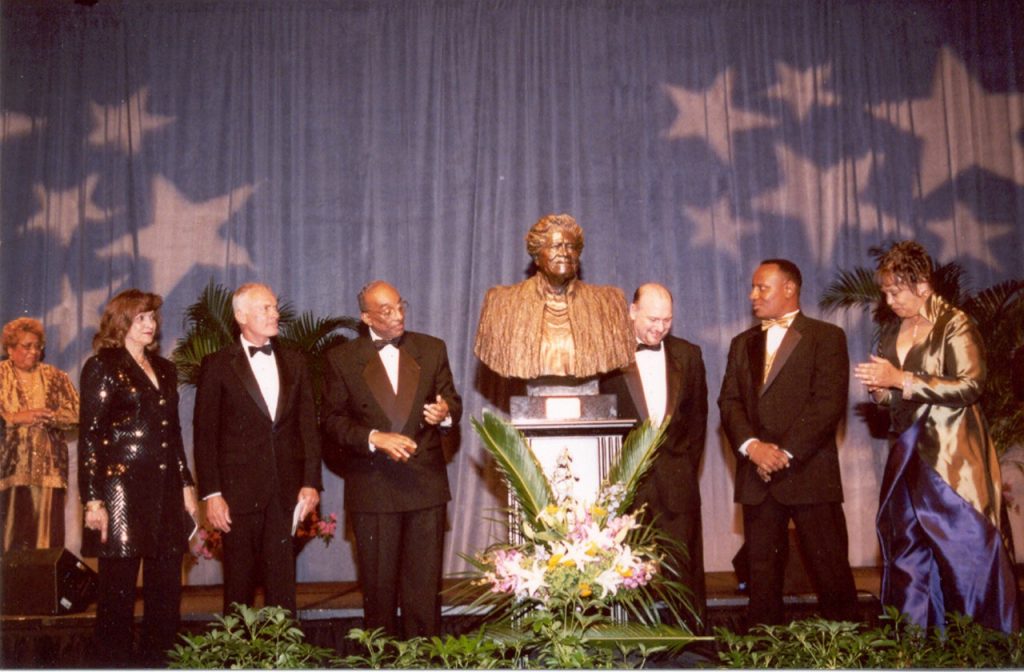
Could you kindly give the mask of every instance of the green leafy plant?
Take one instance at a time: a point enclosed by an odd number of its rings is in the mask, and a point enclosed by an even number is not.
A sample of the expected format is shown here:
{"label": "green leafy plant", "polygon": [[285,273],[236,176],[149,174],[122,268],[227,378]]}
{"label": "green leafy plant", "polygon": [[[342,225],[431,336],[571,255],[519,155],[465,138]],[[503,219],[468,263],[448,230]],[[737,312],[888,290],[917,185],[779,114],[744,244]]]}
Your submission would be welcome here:
{"label": "green leafy plant", "polygon": [[381,629],[372,630],[352,629],[346,637],[354,642],[365,652],[344,657],[341,662],[342,666],[363,669],[505,669],[522,668],[522,654],[517,646],[486,635],[482,630],[467,634],[425,638],[420,637],[402,641],[384,635]]}
{"label": "green leafy plant", "polygon": [[[1002,282],[977,292],[969,291],[967,274],[959,264],[952,262],[935,268],[933,284],[935,292],[970,316],[975,322],[985,341],[988,375],[981,406],[989,423],[993,440],[1000,451],[1024,441],[1024,407],[1014,399],[1011,382],[1012,359],[1016,350],[1024,345],[1024,278]],[[838,309],[858,308],[870,311],[875,325],[872,341],[877,343],[882,325],[896,321],[898,317],[889,309],[870,269],[859,267],[852,270],[841,270],[819,298],[819,307],[828,314]],[[884,254],[888,246],[871,247],[869,253],[877,260]]]}
{"label": "green leafy plant", "polygon": [[[185,335],[176,344],[171,356],[177,367],[180,385],[197,385],[201,360],[235,341],[239,334],[231,303],[232,291],[211,280],[194,303],[186,308],[184,317]],[[357,333],[360,322],[357,318],[342,316],[318,317],[307,311],[297,315],[290,303],[283,301],[279,307],[281,329],[278,341],[303,353],[306,358],[313,382],[315,396],[318,402],[322,394],[326,355],[328,350],[350,339],[339,330]]]}
{"label": "green leafy plant", "polygon": [[796,622],[786,626],[756,626],[748,635],[738,635],[722,628],[715,629],[716,639],[724,646],[718,657],[725,667],[732,669],[883,669],[958,668],[963,669],[1019,667],[1024,660],[1024,635],[1017,633],[1007,635],[981,626],[965,615],[948,614],[946,630],[935,628],[927,631],[908,621],[892,607],[887,607],[879,627],[869,628],[861,624],[814,619]]}
{"label": "green leafy plant", "polygon": [[334,651],[306,643],[302,632],[284,609],[279,607],[264,607],[259,610],[235,603],[231,613],[217,617],[216,622],[206,633],[182,636],[183,643],[175,645],[169,655],[169,668],[174,669],[307,669],[338,666],[342,662]]}

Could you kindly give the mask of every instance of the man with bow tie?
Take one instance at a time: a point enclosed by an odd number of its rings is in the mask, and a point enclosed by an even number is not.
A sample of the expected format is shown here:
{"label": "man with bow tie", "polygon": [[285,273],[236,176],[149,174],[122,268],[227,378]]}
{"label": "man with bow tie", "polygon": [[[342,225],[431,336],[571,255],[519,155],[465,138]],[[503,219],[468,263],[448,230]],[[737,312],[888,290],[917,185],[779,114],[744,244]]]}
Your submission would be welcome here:
{"label": "man with bow tie", "polygon": [[735,502],[742,504],[745,540],[749,561],[750,600],[747,625],[783,623],[783,587],[789,520],[793,520],[806,568],[817,591],[820,615],[833,620],[856,620],[856,592],[848,559],[848,542],[835,431],[846,413],[849,365],[844,331],[832,324],[809,318],[800,312],[801,273],[796,265],[786,259],[767,259],[755,271],[749,296],[754,315],[763,322],[733,338],[718,402],[723,428],[737,455]]}
{"label": "man with bow tie", "polygon": [[194,418],[194,451],[200,496],[206,501],[207,520],[223,534],[224,606],[226,612],[233,601],[252,606],[256,587],[262,580],[265,604],[282,606],[295,614],[296,604],[295,561],[292,538],[292,517],[297,508],[302,519],[317,508],[321,486],[320,443],[311,381],[303,355],[273,343],[278,331],[278,302],[272,290],[264,284],[248,283],[235,290],[232,300],[233,313],[241,333],[238,341],[203,359],[196,391]]}
{"label": "man with bow tie", "polygon": [[[381,280],[367,284],[358,295],[362,321],[369,332],[334,349],[328,357],[322,426],[326,436],[345,453],[345,509],[354,533],[366,629],[383,628],[389,634],[406,638],[441,634],[440,597],[446,507],[450,494],[440,433],[457,424],[461,415],[461,399],[455,388],[444,341],[424,334],[404,330],[407,304],[393,286]],[[403,619],[399,629],[396,609],[400,604]]]}
{"label": "man with bow tie", "polygon": [[706,629],[706,594],[703,556],[699,470],[704,451],[708,408],[705,370],[700,347],[670,334],[673,316],[672,294],[661,284],[647,283],[636,290],[628,312],[636,342],[635,362],[604,376],[601,381],[601,392],[616,394],[619,417],[649,420],[658,426],[668,418],[664,441],[658,449],[650,471],[638,488],[636,505],[647,504],[647,515],[659,529],[682,546],[669,549],[678,576],[668,575],[689,588],[693,615],[680,608],[692,631],[700,633]]}

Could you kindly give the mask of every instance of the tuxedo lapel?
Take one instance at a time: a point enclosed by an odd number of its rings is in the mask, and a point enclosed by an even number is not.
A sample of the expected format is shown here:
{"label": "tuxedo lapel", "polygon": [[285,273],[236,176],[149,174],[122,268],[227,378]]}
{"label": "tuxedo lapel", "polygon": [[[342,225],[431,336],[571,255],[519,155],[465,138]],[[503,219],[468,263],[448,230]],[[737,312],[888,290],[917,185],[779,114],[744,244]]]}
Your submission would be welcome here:
{"label": "tuxedo lapel", "polygon": [[286,405],[290,397],[291,391],[295,383],[295,372],[287,365],[284,357],[275,343],[274,346],[275,357],[279,383],[279,391],[276,412],[274,416],[275,422],[279,421],[284,416]]}
{"label": "tuxedo lapel", "polygon": [[766,346],[766,333],[759,328],[747,342],[747,360],[749,364],[749,369],[748,373],[751,383],[751,390],[756,391],[761,391],[764,377],[765,350]]}
{"label": "tuxedo lapel", "polygon": [[666,388],[667,392],[666,397],[666,407],[664,413],[665,416],[673,415],[680,402],[681,391],[685,373],[683,364],[679,361],[669,352],[667,338],[665,344],[666,370],[667,381]]}
{"label": "tuxedo lapel", "polygon": [[[417,360],[418,354],[412,345],[403,345],[399,350],[398,392],[395,402],[395,418],[392,419],[393,431],[401,431],[404,427],[410,416],[413,404],[419,383],[421,368]],[[432,399],[426,403],[433,403]]]}
{"label": "tuxedo lapel", "polygon": [[643,391],[642,382],[637,364],[633,361],[622,369],[623,373],[623,377],[626,383],[629,393],[639,417],[640,422],[646,421],[650,416]]}
{"label": "tuxedo lapel", "polygon": [[398,421],[396,397],[387,374],[385,367],[371,344],[369,352],[362,370],[362,376],[376,402],[387,418],[393,431],[398,431],[394,429]]}
{"label": "tuxedo lapel", "polygon": [[270,412],[251,367],[246,359],[247,355],[242,348],[240,342],[236,342],[233,347],[233,354],[231,360],[231,367],[241,383],[243,388],[257,405],[269,421],[271,417]]}

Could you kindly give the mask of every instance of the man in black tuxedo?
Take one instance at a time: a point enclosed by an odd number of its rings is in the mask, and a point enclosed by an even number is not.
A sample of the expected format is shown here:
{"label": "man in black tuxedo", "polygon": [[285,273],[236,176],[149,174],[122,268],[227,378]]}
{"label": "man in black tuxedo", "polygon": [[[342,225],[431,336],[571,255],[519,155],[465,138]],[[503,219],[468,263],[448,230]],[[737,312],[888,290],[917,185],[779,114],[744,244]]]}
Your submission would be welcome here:
{"label": "man in black tuxedo", "polygon": [[750,595],[748,625],[783,623],[782,595],[789,520],[794,522],[805,564],[817,592],[821,615],[832,620],[856,620],[856,593],[848,558],[848,542],[836,440],[837,427],[845,415],[848,391],[849,364],[844,331],[834,325],[809,318],[800,312],[801,273],[796,265],[786,259],[768,259],[755,270],[750,297],[754,315],[763,322],[733,338],[718,403],[723,427],[737,455],[735,501],[743,505],[744,534],[749,557]]}
{"label": "man in black tuxedo", "polygon": [[325,434],[345,452],[345,508],[355,536],[357,562],[363,599],[365,629],[382,627],[390,634],[398,636],[396,607],[401,604],[403,638],[441,634],[440,596],[446,504],[450,499],[445,460],[441,444],[441,431],[459,422],[462,401],[455,389],[444,342],[436,338],[404,329],[406,303],[393,286],[380,280],[366,285],[358,296],[362,320],[369,333],[344,344],[329,353],[322,423]]}
{"label": "man in black tuxedo", "polygon": [[241,333],[240,340],[203,359],[197,387],[194,416],[194,451],[200,495],[205,501],[208,521],[223,534],[224,602],[226,612],[233,601],[252,606],[256,586],[262,578],[266,605],[280,605],[295,614],[296,600],[295,561],[291,529],[294,510],[303,518],[318,507],[321,484],[320,445],[311,381],[302,354],[284,348],[272,341],[278,332],[278,302],[272,291],[266,285],[251,283],[238,287],[231,302]]}
{"label": "man in black tuxedo", "polygon": [[634,294],[629,314],[636,340],[636,361],[621,369],[605,375],[601,381],[601,392],[616,394],[619,417],[653,421],[656,425],[669,418],[664,441],[658,449],[651,470],[639,486],[636,504],[647,504],[647,514],[661,531],[682,545],[670,555],[680,580],[691,592],[690,601],[696,618],[686,617],[693,632],[702,632],[706,623],[706,594],[703,555],[699,469],[704,450],[708,407],[706,377],[701,351],[697,345],[670,335],[673,316],[673,300],[668,288],[650,282],[639,287]]}

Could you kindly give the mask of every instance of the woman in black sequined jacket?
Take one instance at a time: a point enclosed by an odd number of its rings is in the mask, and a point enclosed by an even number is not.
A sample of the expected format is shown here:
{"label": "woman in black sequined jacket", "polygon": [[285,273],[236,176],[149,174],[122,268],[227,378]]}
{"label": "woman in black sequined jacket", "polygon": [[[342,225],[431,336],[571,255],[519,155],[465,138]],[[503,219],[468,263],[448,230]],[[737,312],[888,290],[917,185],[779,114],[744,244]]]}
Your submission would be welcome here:
{"label": "woman in black sequined jacket", "polygon": [[[79,490],[86,511],[82,555],[99,557],[99,597],[95,634],[98,666],[160,664],[175,641],[180,618],[181,562],[196,513],[195,490],[183,448],[178,412],[177,376],[174,364],[156,354],[162,298],[133,288],[116,295],[107,305],[93,346],[96,354],[84,364],[80,384]],[[132,631],[136,581],[144,558],[145,564],[143,588],[144,612],[141,651],[134,653]]]}

